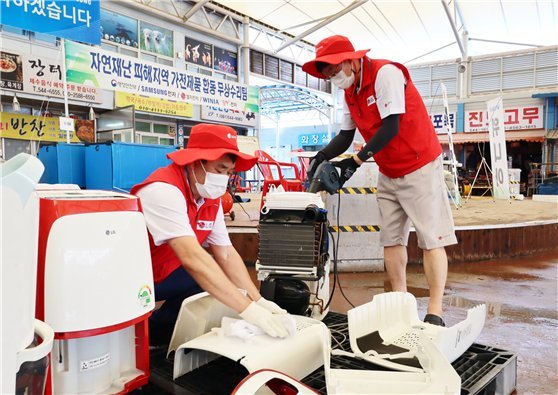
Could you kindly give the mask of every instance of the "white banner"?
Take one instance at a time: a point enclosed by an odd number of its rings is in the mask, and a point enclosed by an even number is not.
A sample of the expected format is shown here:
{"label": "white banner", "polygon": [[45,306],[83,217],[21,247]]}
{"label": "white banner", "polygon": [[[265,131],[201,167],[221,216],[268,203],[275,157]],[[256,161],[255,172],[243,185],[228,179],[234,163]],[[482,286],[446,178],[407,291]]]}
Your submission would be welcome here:
{"label": "white banner", "polygon": [[[513,107],[504,109],[504,122],[503,122],[505,130],[519,130],[540,129],[544,129],[543,106],[535,106]],[[489,119],[487,111],[479,110],[474,111],[465,111],[464,130],[466,132],[485,132],[489,130],[489,126],[488,121]]]}
{"label": "white banner", "polygon": [[504,124],[504,111],[502,98],[499,97],[487,102],[487,107],[489,136],[491,155],[492,173],[493,179],[494,197],[497,199],[510,199],[508,168]]}
{"label": "white banner", "polygon": [[[8,69],[0,68],[0,88],[20,91],[26,93],[60,98],[64,98],[61,61],[53,58],[16,52],[11,49],[8,53],[4,51],[0,52],[0,57],[12,67]],[[88,86],[81,84],[67,83],[68,99],[93,103],[102,103],[101,90],[92,86]]]}
{"label": "white banner", "polygon": [[215,122],[236,124],[245,126],[256,127],[258,114],[248,110],[245,111],[229,109],[215,106],[201,106],[201,119],[215,121]]}
{"label": "white banner", "polygon": [[[444,123],[444,112],[440,113],[429,113],[432,122],[436,133],[439,134],[446,134],[447,132]],[[453,112],[448,114],[450,126],[449,127],[452,133],[456,132],[455,126],[457,117],[455,112]]]}
{"label": "white banner", "polygon": [[259,91],[257,87],[252,87],[234,82],[193,73],[166,65],[144,61],[139,59],[102,50],[98,48],[67,41],[66,46],[66,54],[67,78],[68,82],[84,84],[107,90],[115,90],[152,97],[158,97],[166,99],[202,105],[212,105],[236,110],[257,112]]}

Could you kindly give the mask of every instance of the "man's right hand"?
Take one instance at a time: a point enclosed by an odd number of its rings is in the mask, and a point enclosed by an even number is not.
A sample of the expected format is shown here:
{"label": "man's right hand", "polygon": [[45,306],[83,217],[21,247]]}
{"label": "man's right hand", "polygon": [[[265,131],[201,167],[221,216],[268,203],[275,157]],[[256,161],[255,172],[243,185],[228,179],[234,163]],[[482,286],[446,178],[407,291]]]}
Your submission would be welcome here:
{"label": "man's right hand", "polygon": [[314,174],[318,166],[323,162],[327,160],[327,158],[325,154],[321,151],[319,151],[312,159],[309,164],[309,168],[307,170],[307,175],[308,181],[312,180],[315,174]]}
{"label": "man's right hand", "polygon": [[289,333],[278,317],[265,308],[259,305],[255,302],[251,302],[249,306],[245,310],[240,313],[240,317],[246,321],[263,329],[269,336],[283,338],[287,337]]}

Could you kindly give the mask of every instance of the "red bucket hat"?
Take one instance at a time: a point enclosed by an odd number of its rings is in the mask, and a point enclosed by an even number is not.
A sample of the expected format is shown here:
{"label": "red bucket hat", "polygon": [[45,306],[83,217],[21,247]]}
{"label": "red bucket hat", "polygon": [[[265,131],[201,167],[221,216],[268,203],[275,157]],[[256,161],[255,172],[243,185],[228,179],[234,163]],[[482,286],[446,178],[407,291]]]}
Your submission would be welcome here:
{"label": "red bucket hat", "polygon": [[336,65],[346,60],[353,59],[359,59],[365,56],[365,55],[370,49],[355,51],[354,47],[347,37],[339,35],[335,35],[324,39],[317,44],[316,49],[316,57],[314,60],[307,62],[302,66],[302,70],[311,75],[323,79],[327,79],[327,77],[318,71],[316,67],[316,62],[323,62]]}
{"label": "red bucket hat", "polygon": [[231,154],[236,156],[235,167],[235,171],[246,171],[253,167],[257,161],[256,157],[245,154],[239,151],[237,143],[237,134],[235,130],[228,126],[212,124],[198,124],[192,127],[186,148],[166,155],[176,164],[183,166],[194,162],[198,160],[215,160],[226,154]]}

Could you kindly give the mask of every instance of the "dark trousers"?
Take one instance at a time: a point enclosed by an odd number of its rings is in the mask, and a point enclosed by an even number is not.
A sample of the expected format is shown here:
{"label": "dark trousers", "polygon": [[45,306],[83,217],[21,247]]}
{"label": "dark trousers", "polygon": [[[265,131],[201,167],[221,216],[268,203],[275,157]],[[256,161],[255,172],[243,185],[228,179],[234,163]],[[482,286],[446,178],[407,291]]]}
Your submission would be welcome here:
{"label": "dark trousers", "polygon": [[149,320],[150,342],[151,345],[164,345],[169,344],[177,317],[183,300],[188,297],[203,291],[183,267],[179,267],[161,282],[155,285],[155,300],[158,301],[164,300],[165,301],[159,309],[153,312]]}

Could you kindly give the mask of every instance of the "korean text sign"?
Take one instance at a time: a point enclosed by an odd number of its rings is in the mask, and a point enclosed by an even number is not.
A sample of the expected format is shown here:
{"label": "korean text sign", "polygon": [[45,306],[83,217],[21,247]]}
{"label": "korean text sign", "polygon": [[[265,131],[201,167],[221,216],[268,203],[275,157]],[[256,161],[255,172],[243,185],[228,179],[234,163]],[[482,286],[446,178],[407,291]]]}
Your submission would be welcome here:
{"label": "korean text sign", "polygon": [[174,116],[193,117],[193,104],[177,101],[171,101],[159,98],[153,98],[117,91],[115,94],[115,107],[126,107],[134,104],[136,111],[141,111],[153,113],[158,113]]}
{"label": "korean text sign", "polygon": [[504,111],[502,98],[499,97],[487,102],[488,125],[491,156],[492,171],[494,190],[494,197],[498,199],[509,199],[510,195],[506,145],[504,125]]}
{"label": "korean text sign", "polygon": [[[533,105],[534,106],[511,107],[504,109],[504,130],[519,130],[544,129],[543,115],[543,106]],[[465,111],[465,132],[485,132],[489,130],[489,119],[487,111],[479,110],[474,111]]]}
{"label": "korean text sign", "polygon": [[0,23],[22,29],[51,35],[100,46],[100,0],[0,0]]}
{"label": "korean text sign", "polygon": [[[21,114],[7,113],[0,113],[0,137],[5,138],[24,140],[56,142],[66,142],[66,132],[59,130],[59,119],[54,117],[44,117]],[[70,131],[70,142],[78,142],[80,141],[75,132]]]}
{"label": "korean text sign", "polygon": [[143,61],[139,59],[101,50],[72,42],[66,42],[66,57],[67,81],[109,90],[115,90],[147,96],[156,97],[202,105],[216,105],[222,107],[240,110],[257,106],[258,100],[249,90],[248,86],[199,74],[192,73],[165,65]]}
{"label": "korean text sign", "polygon": [[[64,98],[61,61],[53,58],[47,58],[39,55],[35,55],[20,53],[13,51],[8,52],[0,51],[0,59],[2,59],[2,68],[0,71],[0,88],[19,91],[27,93],[60,98]],[[73,100],[84,101],[91,103],[99,103],[102,101],[100,89],[91,86],[69,83],[67,84],[68,98]]]}

